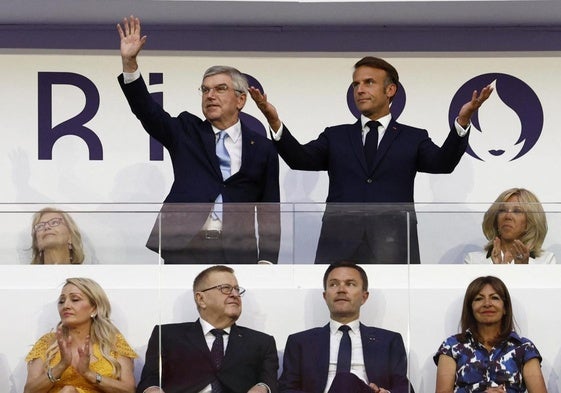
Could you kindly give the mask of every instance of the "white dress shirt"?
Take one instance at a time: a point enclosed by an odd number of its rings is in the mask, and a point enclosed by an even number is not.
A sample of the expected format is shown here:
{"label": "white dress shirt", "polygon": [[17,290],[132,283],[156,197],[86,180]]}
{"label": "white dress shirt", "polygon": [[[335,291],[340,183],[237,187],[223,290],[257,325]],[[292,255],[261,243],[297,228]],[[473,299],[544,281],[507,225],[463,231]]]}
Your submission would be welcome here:
{"label": "white dress shirt", "polygon": [[[493,264],[493,260],[486,257],[486,252],[482,251],[475,252],[471,252],[467,254],[464,260],[464,264]],[[536,258],[529,257],[528,264],[557,264],[555,255],[551,252],[547,251],[543,251],[540,257]],[[504,258],[504,255],[501,250],[501,257]],[[509,263],[514,265],[514,260]]]}
{"label": "white dress shirt", "polygon": [[[350,326],[349,335],[351,339],[351,346],[352,350],[351,355],[351,372],[357,376],[367,384],[369,384],[364,361],[360,329],[360,320],[355,320],[345,325]],[[324,392],[327,393],[336,375],[339,346],[343,333],[338,328],[344,324],[342,324],[331,319],[329,324],[330,330],[330,339],[329,366],[326,387]]]}
{"label": "white dress shirt", "polygon": [[[206,342],[210,351],[214,342],[216,338],[210,331],[215,328],[209,323],[201,318],[200,317],[200,321],[205,339]],[[226,352],[227,345],[231,327],[222,329],[228,334],[223,335],[224,348],[224,352]],[[212,389],[211,384],[209,384],[203,389],[198,393],[211,393]]]}
{"label": "white dress shirt", "polygon": [[[242,141],[241,134],[241,122],[239,119],[238,122],[232,126],[224,130],[220,130],[214,126],[211,126],[215,134],[215,144],[218,140],[218,132],[224,131],[229,135],[224,141],[225,147],[230,157],[231,175],[233,175],[238,172],[241,166]],[[216,216],[211,213],[202,228],[205,230],[222,230],[222,223]]]}
{"label": "white dress shirt", "polygon": [[[378,129],[378,146],[382,139],[385,132],[392,118],[391,113],[375,120],[380,121],[381,125]],[[369,131],[369,127],[366,126],[367,122],[373,120],[368,118],[361,114],[362,134],[362,141],[364,145],[367,132]],[[470,129],[471,123],[464,129],[458,122],[457,117],[454,123],[456,131],[459,137],[464,137]],[[273,140],[278,141],[281,139],[284,126],[282,122],[279,130],[271,130],[274,132],[272,134]]]}

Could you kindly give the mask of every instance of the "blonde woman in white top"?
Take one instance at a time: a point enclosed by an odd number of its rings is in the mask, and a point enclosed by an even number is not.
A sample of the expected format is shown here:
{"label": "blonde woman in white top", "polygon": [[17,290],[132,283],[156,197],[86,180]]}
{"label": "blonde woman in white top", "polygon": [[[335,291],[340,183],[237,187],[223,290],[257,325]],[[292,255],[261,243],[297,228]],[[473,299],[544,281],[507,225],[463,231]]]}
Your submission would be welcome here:
{"label": "blonde woman in white top", "polygon": [[553,264],[557,262],[553,253],[541,249],[547,232],[547,222],[544,210],[538,198],[531,192],[522,188],[512,188],[502,192],[485,214],[482,225],[483,232],[488,241],[483,252],[474,252],[467,254],[464,262],[470,264]]}

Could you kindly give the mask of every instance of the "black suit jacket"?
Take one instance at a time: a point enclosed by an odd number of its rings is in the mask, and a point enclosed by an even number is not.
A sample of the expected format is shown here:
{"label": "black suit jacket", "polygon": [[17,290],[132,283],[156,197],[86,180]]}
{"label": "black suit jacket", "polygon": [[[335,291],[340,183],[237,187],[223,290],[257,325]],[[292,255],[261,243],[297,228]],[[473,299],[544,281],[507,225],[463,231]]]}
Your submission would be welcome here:
{"label": "black suit jacket", "polygon": [[[468,137],[459,137],[453,128],[441,148],[429,138],[427,131],[398,123],[392,119],[389,124],[379,145],[373,166],[369,168],[364,155],[362,139],[362,127],[360,122],[326,128],[317,139],[303,145],[299,143],[285,126],[281,139],[275,143],[280,155],[292,169],[318,171],[327,171],[329,176],[328,204],[324,216],[316,263],[326,263],[349,257],[362,239],[365,232],[372,239],[379,234],[377,229],[383,226],[385,231],[391,226],[386,213],[394,213],[395,220],[405,223],[408,218],[416,240],[416,220],[413,207],[414,195],[414,182],[417,172],[440,173],[451,173],[467,148]],[[377,220],[375,215],[381,211],[383,219]],[[404,249],[407,236],[402,239]],[[364,205],[369,203],[378,204],[375,206]],[[407,226],[403,225],[406,232]]]}
{"label": "black suit jacket", "polygon": [[[170,116],[150,95],[142,78],[125,85],[120,74],[119,83],[133,112],[141,122],[146,131],[167,149],[171,157],[174,174],[174,182],[165,200],[160,219],[155,224],[147,246],[156,251],[159,245],[159,235],[161,235],[164,258],[166,251],[180,253],[205,222],[217,196],[221,193],[225,202],[223,220],[223,240],[225,245],[232,245],[237,260],[244,254],[248,264],[263,259],[273,262],[277,262],[280,239],[280,219],[278,203],[280,199],[278,157],[272,142],[267,138],[254,132],[242,123],[242,160],[240,170],[227,179],[223,180],[215,150],[215,136],[210,123],[188,112],[183,112],[177,117]],[[259,246],[256,242],[255,231],[255,211],[257,207]]]}
{"label": "black suit jacket", "polygon": [[[328,323],[327,325],[294,334],[288,337],[284,353],[282,374],[279,381],[279,388],[281,393],[323,393],[326,386],[329,366],[330,338],[330,328]],[[409,393],[410,386],[407,376],[407,358],[402,338],[399,333],[374,327],[367,327],[360,323],[360,329],[364,360],[369,383],[373,383],[394,393]]]}
{"label": "black suit jacket", "polygon": [[[145,362],[136,392],[141,393],[150,386],[160,386],[167,393],[196,393],[208,385],[217,377],[225,388],[225,393],[246,393],[251,387],[260,382],[266,383],[273,393],[278,392],[277,381],[278,360],[275,341],[273,337],[257,331],[236,325],[232,326],[221,369],[216,374],[210,360],[210,352],[204,337],[200,321],[186,323],[168,324],[155,327],[149,340]],[[161,357],[162,380],[159,379],[160,353]]]}

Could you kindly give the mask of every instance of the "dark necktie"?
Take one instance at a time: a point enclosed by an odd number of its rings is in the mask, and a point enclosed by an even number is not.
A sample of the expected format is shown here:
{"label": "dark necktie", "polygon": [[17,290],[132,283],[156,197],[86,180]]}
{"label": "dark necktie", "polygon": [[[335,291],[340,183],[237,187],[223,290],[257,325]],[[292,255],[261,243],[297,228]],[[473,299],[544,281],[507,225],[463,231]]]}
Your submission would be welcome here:
{"label": "dark necktie", "polygon": [[339,347],[338,355],[336,372],[350,372],[351,368],[351,340],[349,334],[350,327],[346,325],[342,325],[338,329],[343,332]]}
{"label": "dark necktie", "polygon": [[369,121],[366,125],[370,128],[366,136],[364,146],[364,152],[366,159],[367,164],[369,169],[372,169],[375,159],[377,150],[378,142],[378,128],[381,124],[377,121]]}
{"label": "dark necktie", "polygon": [[[212,329],[210,332],[216,337],[212,345],[211,350],[211,360],[214,367],[217,373],[219,369],[220,370],[223,358],[224,358],[224,347],[223,336],[226,332],[220,329]],[[216,378],[211,384],[212,393],[222,393],[223,389],[221,383]]]}

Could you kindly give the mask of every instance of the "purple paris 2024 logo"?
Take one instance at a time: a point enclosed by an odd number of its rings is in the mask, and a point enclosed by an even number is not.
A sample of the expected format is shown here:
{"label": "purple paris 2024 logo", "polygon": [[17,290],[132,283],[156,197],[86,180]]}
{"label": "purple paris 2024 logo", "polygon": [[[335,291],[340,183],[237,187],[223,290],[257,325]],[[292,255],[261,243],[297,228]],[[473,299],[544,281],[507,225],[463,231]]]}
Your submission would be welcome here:
{"label": "purple paris 2024 logo", "polygon": [[537,142],[542,132],[544,118],[542,106],[535,92],[523,81],[510,75],[499,73],[488,73],[473,78],[460,87],[451,101],[448,117],[451,128],[461,107],[471,96],[474,90],[480,91],[485,85],[492,84],[495,90],[488,100],[472,117],[472,126],[467,153],[478,160],[487,161],[499,159],[505,161],[512,161],[521,157],[530,151]]}

